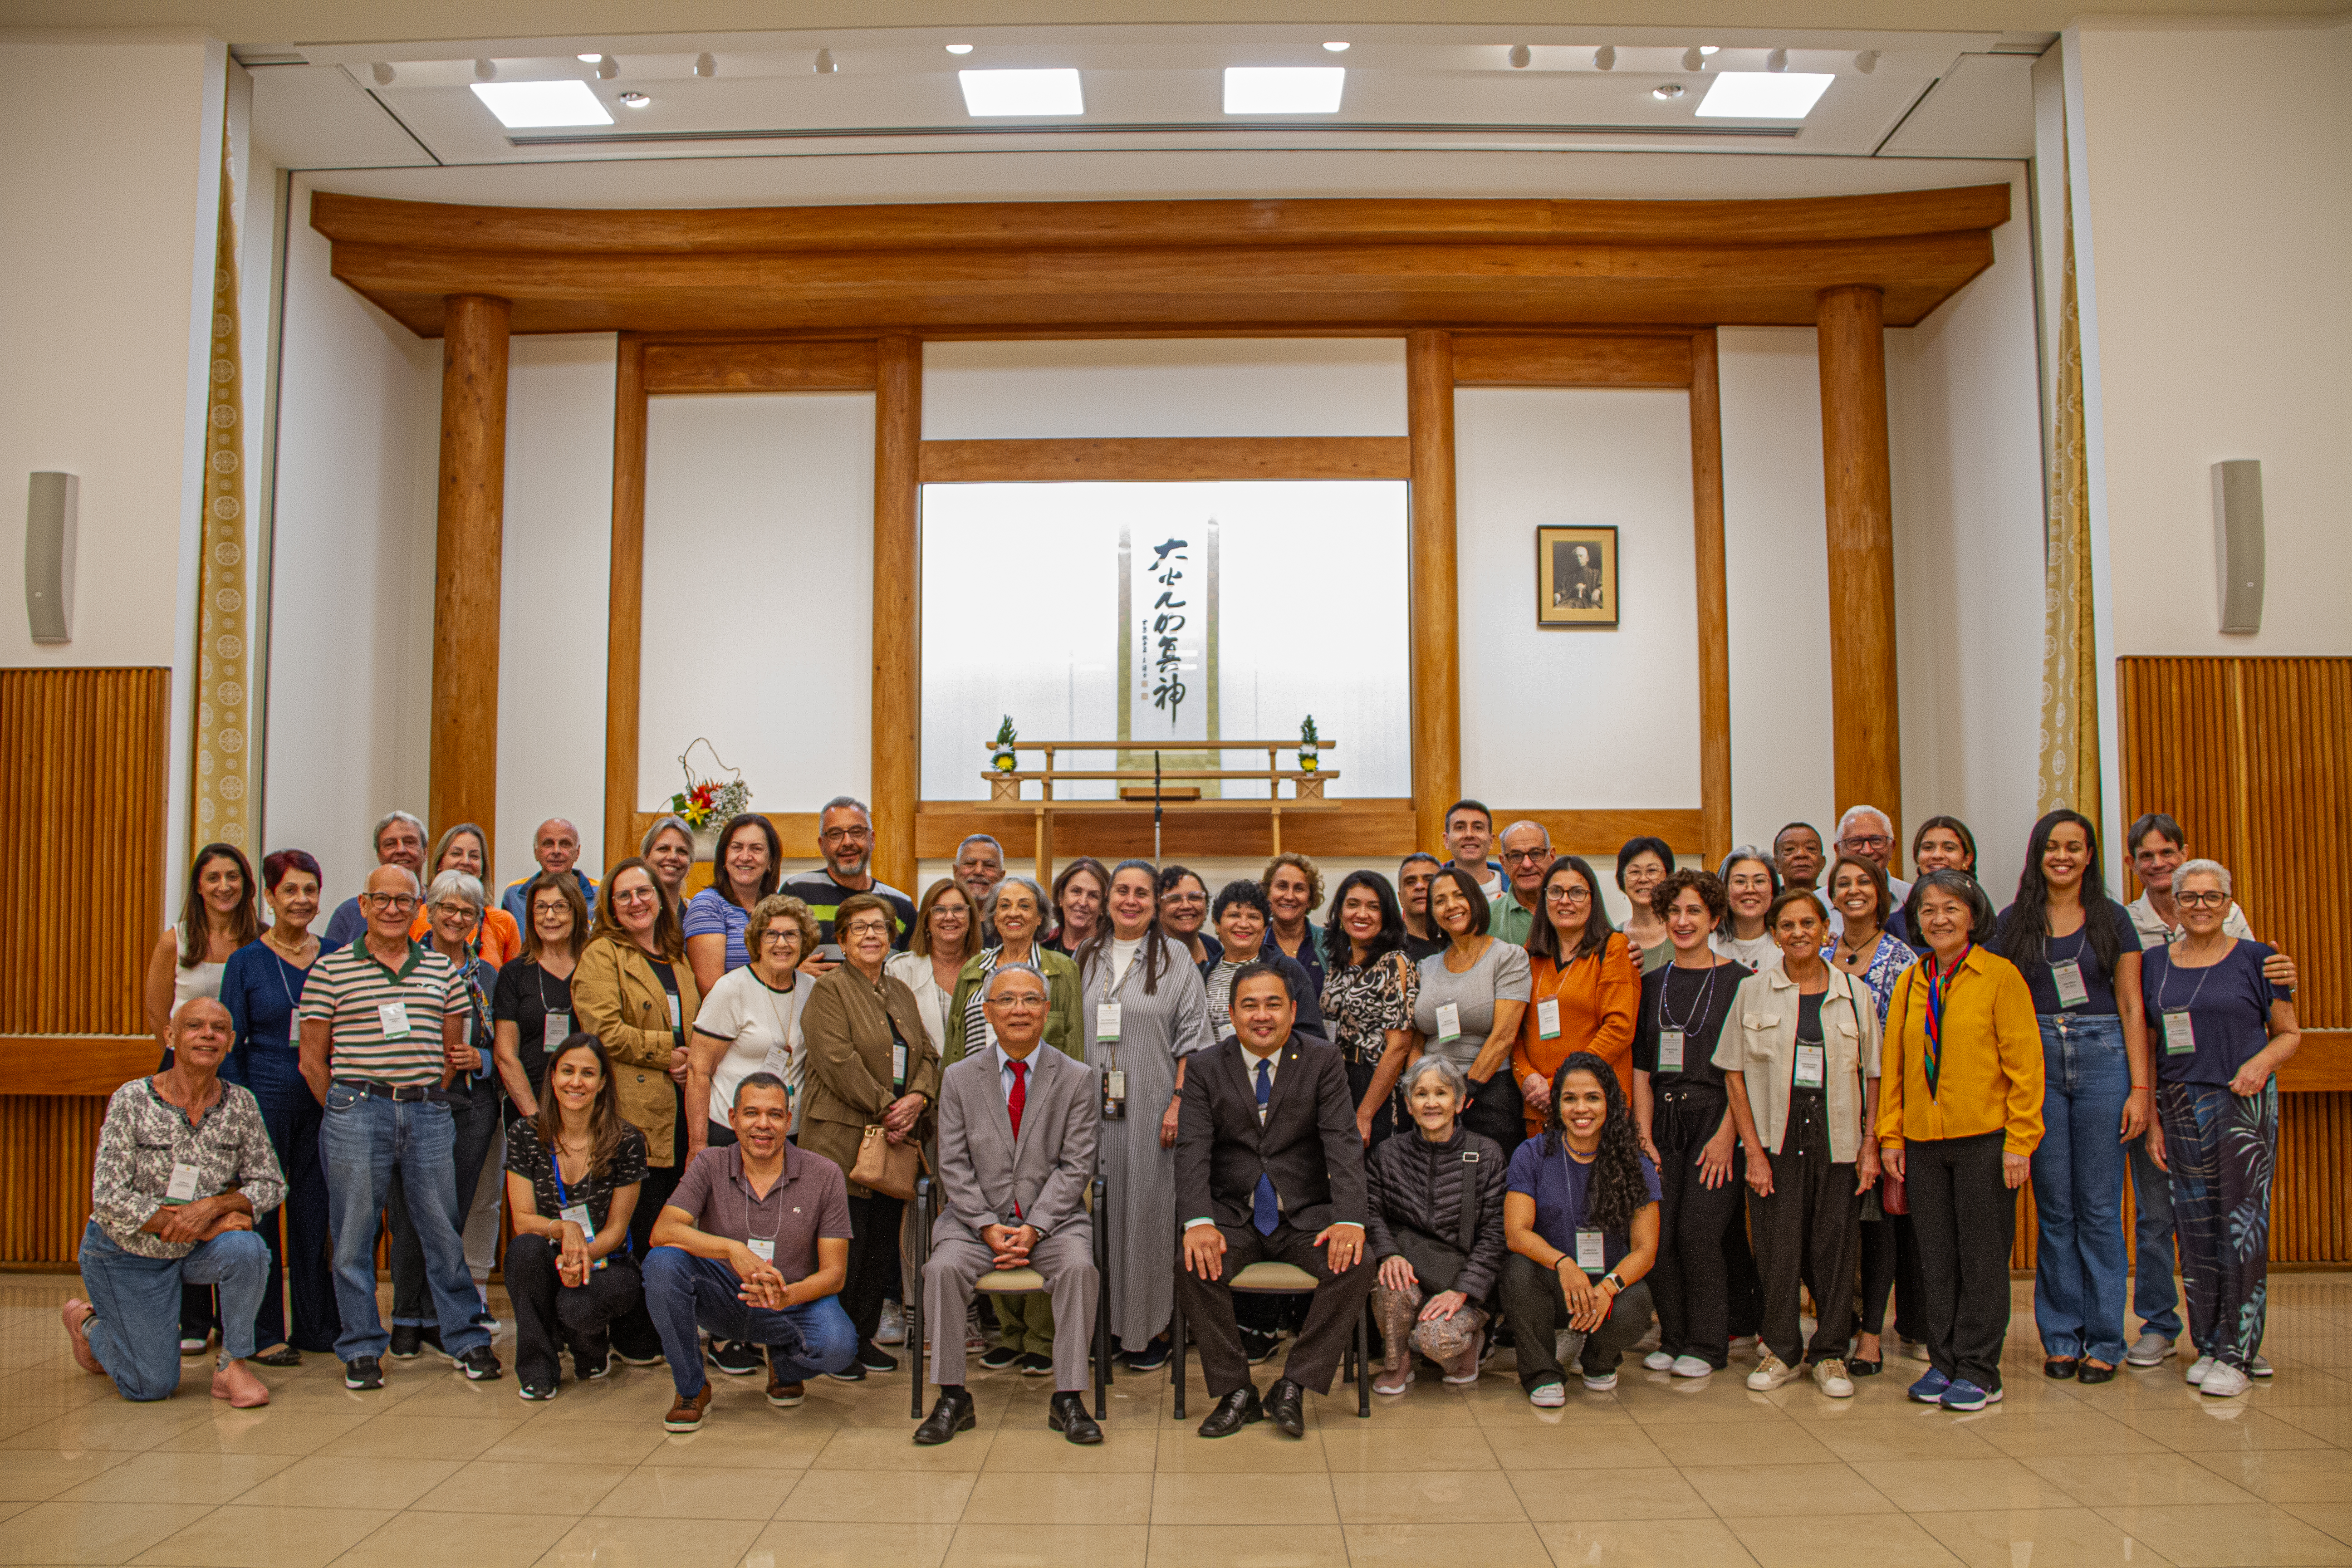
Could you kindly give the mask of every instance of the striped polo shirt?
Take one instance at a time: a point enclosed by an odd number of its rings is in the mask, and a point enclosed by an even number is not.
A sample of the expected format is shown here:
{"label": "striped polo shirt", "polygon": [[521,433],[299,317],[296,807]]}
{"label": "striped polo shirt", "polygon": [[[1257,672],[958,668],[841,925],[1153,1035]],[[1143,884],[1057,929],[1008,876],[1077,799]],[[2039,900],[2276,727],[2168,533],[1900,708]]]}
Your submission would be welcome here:
{"label": "striped polo shirt", "polygon": [[362,939],[318,959],[301,992],[300,1015],[304,1022],[320,1021],[330,1026],[331,1077],[394,1084],[439,1084],[443,1074],[443,1024],[445,1016],[464,1018],[470,1007],[467,993],[447,958],[412,941],[397,972],[377,961]]}

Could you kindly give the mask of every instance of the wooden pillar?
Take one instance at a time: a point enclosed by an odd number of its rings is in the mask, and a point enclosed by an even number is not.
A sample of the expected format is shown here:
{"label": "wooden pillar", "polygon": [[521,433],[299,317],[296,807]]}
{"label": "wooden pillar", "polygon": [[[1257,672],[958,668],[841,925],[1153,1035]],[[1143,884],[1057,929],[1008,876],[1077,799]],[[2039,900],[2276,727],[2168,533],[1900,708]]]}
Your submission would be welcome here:
{"label": "wooden pillar", "polygon": [[1728,680],[1727,594],[1724,530],[1724,495],[1717,333],[1711,327],[1692,335],[1692,376],[1689,394],[1699,636],[1699,721],[1701,744],[1702,856],[1706,866],[1717,866],[1732,847],[1732,775]]}
{"label": "wooden pillar", "polygon": [[509,356],[509,302],[480,295],[451,295],[445,301],[432,697],[429,804],[432,832],[468,820],[496,834],[499,609]]}
{"label": "wooden pillar", "polygon": [[1443,848],[1445,808],[1461,795],[1458,616],[1454,471],[1454,366],[1451,333],[1436,331],[1408,332],[1408,410],[1412,474],[1411,564],[1412,577],[1411,713],[1416,846],[1432,851]]}
{"label": "wooden pillar", "polygon": [[617,344],[608,609],[608,659],[604,798],[604,868],[637,853],[632,829],[637,801],[643,603],[644,524],[647,409],[642,339],[623,333]]}
{"label": "wooden pillar", "polygon": [[1872,287],[1843,286],[1822,290],[1816,310],[1822,401],[1831,638],[1835,803],[1838,812],[1865,802],[1888,814],[1898,844],[1903,834],[1890,471],[1881,290]]}
{"label": "wooden pillar", "polygon": [[919,794],[920,667],[919,535],[921,343],[909,335],[882,337],[877,345],[874,542],[871,795],[875,836],[872,871],[877,879],[913,892],[917,877],[916,817]]}

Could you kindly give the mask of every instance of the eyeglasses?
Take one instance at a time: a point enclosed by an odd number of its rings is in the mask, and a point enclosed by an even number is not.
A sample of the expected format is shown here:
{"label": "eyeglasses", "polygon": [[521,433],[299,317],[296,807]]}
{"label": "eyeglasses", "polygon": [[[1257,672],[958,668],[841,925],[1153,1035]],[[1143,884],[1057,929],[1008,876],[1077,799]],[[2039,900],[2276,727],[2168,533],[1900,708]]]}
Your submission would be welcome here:
{"label": "eyeglasses", "polygon": [[1591,890],[1581,886],[1557,885],[1547,889],[1545,894],[1547,901],[1572,906],[1590,902],[1591,898]]}
{"label": "eyeglasses", "polygon": [[801,939],[797,931],[767,931],[762,932],[761,942],[762,947],[774,946],[797,945]]}
{"label": "eyeglasses", "polygon": [[888,924],[877,921],[860,921],[845,928],[842,934],[851,937],[880,936],[887,939],[890,933]]}
{"label": "eyeglasses", "polygon": [[363,901],[382,910],[404,912],[415,909],[420,900],[413,895],[394,893],[370,893],[362,895]]}
{"label": "eyeglasses", "polygon": [[1541,849],[1523,850],[1517,851],[1505,849],[1500,858],[1503,864],[1515,865],[1538,862],[1546,858],[1549,852]]}
{"label": "eyeglasses", "polygon": [[1205,894],[1198,893],[1171,893],[1165,896],[1163,902],[1170,905],[1185,906],[1205,906],[1208,901]]}
{"label": "eyeglasses", "polygon": [[535,919],[557,916],[568,916],[570,912],[569,904],[559,900],[552,901],[541,902],[534,905],[532,912]]}
{"label": "eyeglasses", "polygon": [[1885,835],[1858,835],[1846,837],[1839,841],[1841,848],[1852,851],[1883,851],[1890,847],[1893,842],[1892,838]]}
{"label": "eyeglasses", "polygon": [[470,918],[478,915],[478,911],[470,904],[456,900],[445,900],[432,906],[432,912],[437,916],[449,916],[463,915]]}
{"label": "eyeglasses", "polygon": [[2183,892],[2175,894],[2175,900],[2178,905],[2188,908],[2222,908],[2229,902],[2230,895],[2221,890]]}
{"label": "eyeglasses", "polygon": [[865,839],[870,837],[870,829],[863,826],[850,827],[835,827],[824,830],[818,836],[821,842],[830,844],[848,840]]}
{"label": "eyeglasses", "polygon": [[615,905],[630,905],[655,900],[658,895],[654,889],[648,888],[615,891],[611,895]]}

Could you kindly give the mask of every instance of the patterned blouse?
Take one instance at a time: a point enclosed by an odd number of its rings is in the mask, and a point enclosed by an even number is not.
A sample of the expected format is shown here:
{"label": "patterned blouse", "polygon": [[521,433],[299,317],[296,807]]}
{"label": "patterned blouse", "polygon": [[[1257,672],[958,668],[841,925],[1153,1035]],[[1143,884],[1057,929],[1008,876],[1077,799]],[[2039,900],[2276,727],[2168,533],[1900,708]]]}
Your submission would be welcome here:
{"label": "patterned blouse", "polygon": [[215,1196],[236,1188],[249,1200],[256,1217],[266,1215],[283,1202],[287,1186],[254,1097],[243,1087],[222,1080],[220,1100],[193,1127],[184,1112],[156,1093],[151,1078],[125,1082],[110,1099],[94,1162],[92,1220],[116,1246],[134,1255],[157,1259],[178,1259],[192,1252],[194,1243],[172,1243],[141,1228],[165,1204],[174,1166],[184,1163],[196,1168],[195,1197]]}
{"label": "patterned blouse", "polygon": [[[1882,930],[1868,966],[1859,977],[1876,1000],[1880,1025],[1884,1027],[1895,986],[1902,973],[1918,961],[1919,953],[1904,942]],[[1822,948],[1822,957],[1834,967],[1837,944],[1834,941]]]}
{"label": "patterned blouse", "polygon": [[605,1224],[614,1194],[621,1188],[641,1184],[646,1173],[646,1143],[643,1133],[633,1125],[624,1124],[620,1144],[606,1167],[559,1193],[554,1159],[540,1140],[534,1121],[510,1122],[507,1134],[506,1170],[527,1180],[533,1189],[535,1211],[543,1218],[558,1217],[567,1199],[587,1204],[592,1222],[601,1231]]}
{"label": "patterned blouse", "polygon": [[1386,1048],[1385,1030],[1412,1028],[1419,978],[1416,966],[1401,952],[1392,952],[1368,964],[1335,964],[1327,971],[1321,1005],[1334,1041],[1346,1059],[1367,1066],[1378,1065]]}

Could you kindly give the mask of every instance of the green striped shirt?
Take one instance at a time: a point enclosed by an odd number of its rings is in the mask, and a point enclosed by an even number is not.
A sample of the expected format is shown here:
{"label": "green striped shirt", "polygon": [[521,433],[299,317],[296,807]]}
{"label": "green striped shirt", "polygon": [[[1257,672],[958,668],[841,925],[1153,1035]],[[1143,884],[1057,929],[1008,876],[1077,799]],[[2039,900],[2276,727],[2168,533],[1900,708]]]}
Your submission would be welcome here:
{"label": "green striped shirt", "polygon": [[412,942],[398,971],[388,968],[369,952],[363,938],[317,960],[302,990],[299,1013],[303,1022],[319,1021],[330,1026],[331,1077],[394,1084],[438,1084],[443,1075],[443,1024],[446,1016],[465,1019],[471,1003],[453,964],[441,954]]}

